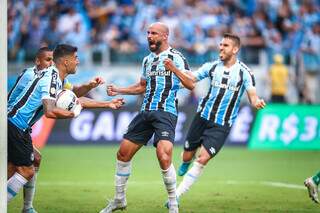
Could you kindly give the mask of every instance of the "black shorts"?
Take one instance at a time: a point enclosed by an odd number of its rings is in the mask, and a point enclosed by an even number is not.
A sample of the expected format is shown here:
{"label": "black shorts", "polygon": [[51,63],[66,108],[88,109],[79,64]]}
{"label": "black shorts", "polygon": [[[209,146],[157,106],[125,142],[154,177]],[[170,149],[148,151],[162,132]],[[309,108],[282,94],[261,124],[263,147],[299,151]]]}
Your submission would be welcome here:
{"label": "black shorts", "polygon": [[34,158],[32,140],[30,135],[28,131],[25,131],[21,130],[9,121],[8,122],[8,162],[12,163],[16,166],[30,166],[33,164]]}
{"label": "black shorts", "polygon": [[167,140],[174,143],[175,135],[175,129],[177,121],[177,116],[171,113],[163,111],[142,111],[132,120],[128,127],[128,130],[126,134],[124,134],[124,138],[129,140],[135,143],[140,144],[146,145],[153,135],[154,133],[154,145],[155,147],[160,140]]}
{"label": "black shorts", "polygon": [[216,124],[201,117],[199,113],[197,113],[194,118],[188,132],[186,140],[184,146],[184,150],[191,151],[195,150],[202,145],[212,157],[216,155],[220,150],[224,144],[227,138],[230,131],[230,127],[223,126]]}

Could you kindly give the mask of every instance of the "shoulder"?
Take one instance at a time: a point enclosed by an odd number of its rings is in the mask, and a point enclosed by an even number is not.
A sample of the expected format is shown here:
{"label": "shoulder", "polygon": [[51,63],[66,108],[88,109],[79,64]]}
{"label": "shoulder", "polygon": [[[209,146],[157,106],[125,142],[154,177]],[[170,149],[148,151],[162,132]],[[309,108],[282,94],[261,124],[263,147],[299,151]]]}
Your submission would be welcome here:
{"label": "shoulder", "polygon": [[202,65],[202,68],[207,68],[209,70],[213,69],[217,66],[222,64],[223,63],[219,60],[214,60],[216,61],[207,62]]}
{"label": "shoulder", "polygon": [[239,60],[238,62],[240,69],[250,74],[250,75],[254,75],[253,74],[251,70],[246,64]]}
{"label": "shoulder", "polygon": [[179,51],[173,48],[170,48],[168,51],[168,55],[171,54],[175,57],[179,57],[183,59],[185,59],[184,55]]}

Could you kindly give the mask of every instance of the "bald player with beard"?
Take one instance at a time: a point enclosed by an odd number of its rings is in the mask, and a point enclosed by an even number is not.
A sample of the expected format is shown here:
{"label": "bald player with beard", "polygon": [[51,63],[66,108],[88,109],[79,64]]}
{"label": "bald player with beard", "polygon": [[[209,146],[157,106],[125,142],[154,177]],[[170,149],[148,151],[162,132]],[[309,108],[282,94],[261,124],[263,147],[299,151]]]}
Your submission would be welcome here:
{"label": "bald player with beard", "polygon": [[134,85],[125,88],[112,85],[107,86],[107,92],[109,96],[114,96],[119,94],[132,95],[145,94],[140,113],[131,121],[120,145],[117,155],[115,182],[115,196],[100,213],[109,213],[117,210],[121,210],[125,209],[127,205],[126,198],[126,190],[127,182],[131,173],[131,160],[137,151],[144,145],[154,136],[153,144],[156,148],[156,152],[162,174],[164,184],[168,194],[169,206],[169,213],[178,213],[178,204],[176,198],[176,174],[175,169],[172,163],[172,152],[175,134],[175,128],[177,121],[177,100],[176,95],[181,82],[187,89],[194,89],[194,84],[192,80],[186,72],[189,70],[188,64],[182,54],[169,46],[168,41],[169,29],[164,23],[157,22],[150,25],[147,32],[147,38],[151,53],[143,59],[142,65],[141,78],[139,82]]}

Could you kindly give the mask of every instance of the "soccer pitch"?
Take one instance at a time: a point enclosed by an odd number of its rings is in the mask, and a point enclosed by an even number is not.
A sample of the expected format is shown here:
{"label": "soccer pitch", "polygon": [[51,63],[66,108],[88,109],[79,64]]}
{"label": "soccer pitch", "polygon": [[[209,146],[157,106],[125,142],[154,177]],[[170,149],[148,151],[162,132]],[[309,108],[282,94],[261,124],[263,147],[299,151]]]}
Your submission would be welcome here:
{"label": "soccer pitch", "polygon": [[[244,148],[235,148],[225,147],[216,158],[209,163],[199,180],[180,201],[180,213],[243,212],[247,213],[272,212],[320,212],[320,206],[313,203],[309,198],[303,182],[306,177],[312,175],[320,169],[320,152],[312,151],[251,151]],[[34,207],[40,213],[96,213],[106,206],[106,199],[112,199],[114,192],[114,183],[115,157],[118,146],[84,146],[80,147],[62,146],[47,146],[42,152],[42,165],[38,176],[37,189]],[[150,146],[141,149],[134,158],[132,172],[129,182],[127,192],[128,208],[122,213],[156,213],[169,212],[164,206],[166,195],[154,148]],[[8,205],[8,213],[21,212],[22,204],[22,190],[17,197]],[[174,164],[177,169],[180,162],[180,154],[182,147],[177,146],[174,150]],[[178,183],[182,178],[178,176]]]}

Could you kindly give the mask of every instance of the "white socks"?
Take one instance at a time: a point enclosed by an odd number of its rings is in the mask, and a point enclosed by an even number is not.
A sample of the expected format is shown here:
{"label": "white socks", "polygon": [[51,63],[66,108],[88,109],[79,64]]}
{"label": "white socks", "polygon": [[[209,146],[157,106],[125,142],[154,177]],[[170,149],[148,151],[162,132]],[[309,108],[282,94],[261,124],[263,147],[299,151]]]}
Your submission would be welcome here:
{"label": "white socks", "polygon": [[172,163],[169,168],[166,170],[162,170],[162,174],[164,183],[167,191],[168,193],[169,206],[174,205],[178,205],[176,198],[176,172],[174,167]]}
{"label": "white socks", "polygon": [[205,166],[201,164],[196,161],[193,164],[192,168],[186,173],[184,177],[182,182],[180,183],[178,188],[177,191],[177,196],[178,198],[183,194],[189,190],[191,186],[195,183],[198,178],[199,177],[200,177],[203,171],[204,167]]}
{"label": "white socks", "polygon": [[20,190],[28,181],[28,180],[23,177],[23,176],[16,172],[7,182],[7,203],[9,203],[12,199],[12,198],[16,196],[16,195]]}
{"label": "white socks", "polygon": [[23,189],[24,197],[24,209],[28,209],[33,207],[33,201],[35,194],[35,185],[37,177],[38,169],[39,168],[35,168],[35,172],[34,175],[31,180],[27,182],[24,186],[24,191]]}
{"label": "white socks", "polygon": [[131,161],[127,162],[124,162],[117,160],[116,165],[115,184],[116,188],[115,195],[115,199],[120,199],[118,200],[125,199],[125,195],[126,187],[129,177],[131,173]]}

